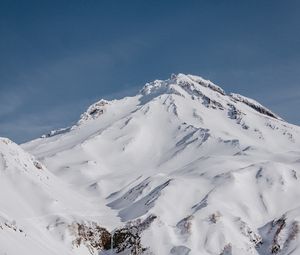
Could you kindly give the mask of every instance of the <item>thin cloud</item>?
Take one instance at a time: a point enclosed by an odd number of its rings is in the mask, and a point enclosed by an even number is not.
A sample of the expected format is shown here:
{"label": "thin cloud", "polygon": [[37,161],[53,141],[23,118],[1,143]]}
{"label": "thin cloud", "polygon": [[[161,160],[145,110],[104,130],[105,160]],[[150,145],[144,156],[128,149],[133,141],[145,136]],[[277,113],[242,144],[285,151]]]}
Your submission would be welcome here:
{"label": "thin cloud", "polygon": [[7,114],[11,114],[18,110],[22,104],[24,98],[16,93],[8,92],[1,92],[0,95],[0,116],[1,118],[6,116]]}

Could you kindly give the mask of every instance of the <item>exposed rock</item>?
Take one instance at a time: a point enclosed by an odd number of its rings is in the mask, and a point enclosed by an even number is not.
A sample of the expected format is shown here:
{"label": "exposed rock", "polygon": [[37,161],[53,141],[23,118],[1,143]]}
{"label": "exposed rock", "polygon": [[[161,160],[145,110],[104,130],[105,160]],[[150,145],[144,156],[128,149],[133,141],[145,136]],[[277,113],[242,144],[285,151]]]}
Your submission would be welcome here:
{"label": "exposed rock", "polygon": [[212,214],[211,214],[209,218],[210,222],[211,222],[215,224],[216,224],[221,217],[221,213],[220,212],[216,212]]}
{"label": "exposed rock", "polygon": [[275,114],[271,111],[254,100],[240,95],[239,94],[231,93],[230,96],[235,100],[243,103],[247,105],[253,109],[260,113],[276,119],[282,120],[279,116]]}
{"label": "exposed rock", "polygon": [[38,161],[34,161],[33,163],[36,168],[40,170],[44,168],[43,167],[42,164]]}
{"label": "exposed rock", "polygon": [[106,105],[110,104],[109,103],[109,102],[103,99],[101,99],[101,100],[93,104],[88,108],[86,112],[85,112],[80,116],[80,120],[78,122],[79,125],[84,122],[91,119],[95,119],[99,117],[101,115],[106,111]]}
{"label": "exposed rock", "polygon": [[219,102],[216,102],[218,101],[212,99],[206,95],[201,91],[194,86],[193,84],[186,81],[180,81],[179,84],[182,88],[195,98],[195,97],[202,100],[202,104],[206,107],[208,108],[224,110],[224,106]]}
{"label": "exposed rock", "polygon": [[232,255],[232,246],[229,242],[229,244],[225,245],[221,253],[219,254],[222,255]]}
{"label": "exposed rock", "polygon": [[211,89],[216,92],[220,93],[222,95],[226,95],[225,91],[223,89],[212,82],[208,80],[206,80],[200,77],[193,75],[187,75],[190,79],[205,87],[207,87]]}
{"label": "exposed rock", "polygon": [[[24,233],[24,230],[18,226],[14,220],[8,220],[3,217],[0,214],[0,231],[5,230],[11,230],[15,232]],[[25,234],[24,234],[25,236],[27,235]]]}
{"label": "exposed rock", "polygon": [[176,226],[179,230],[181,235],[187,235],[191,234],[191,231],[192,221],[194,217],[195,216],[191,215],[186,217],[185,218],[178,222]]}
{"label": "exposed rock", "polygon": [[262,244],[262,240],[261,236],[249,227],[247,223],[243,221],[239,218],[238,220],[240,223],[240,227],[242,234],[244,234],[248,239],[249,237],[250,242],[254,244],[255,248]]}
{"label": "exposed rock", "polygon": [[74,223],[69,227],[72,234],[76,236],[76,238],[73,242],[73,246],[74,245],[78,247],[83,244],[87,247],[92,254],[97,251],[106,250],[110,249],[111,245],[111,234],[104,228],[103,228],[93,221],[92,223]]}
{"label": "exposed rock", "polygon": [[150,226],[150,225],[157,217],[154,215],[149,215],[143,222],[139,219],[135,221],[127,223],[124,228],[118,229],[113,233],[113,249],[118,253],[122,252],[126,250],[130,252],[130,254],[134,255],[143,254],[147,249],[143,247],[142,248],[141,239],[141,233]]}
{"label": "exposed rock", "polygon": [[66,127],[68,128],[62,128],[55,130],[53,130],[48,133],[41,136],[41,138],[46,138],[51,137],[62,134],[69,132],[71,129],[71,127]]}
{"label": "exposed rock", "polygon": [[141,233],[150,226],[150,225],[157,217],[153,215],[149,215],[143,222],[139,219],[135,221],[129,222],[122,228],[117,229],[112,233],[98,224],[94,222],[84,223],[79,223],[75,222],[69,226],[71,233],[76,237],[72,244],[77,247],[81,245],[85,245],[89,250],[91,254],[95,254],[100,251],[113,249],[116,253],[126,251],[133,255],[144,254],[142,253],[148,249],[142,247],[141,240]]}
{"label": "exposed rock", "polygon": [[249,129],[249,126],[245,124],[245,122],[243,120],[243,115],[246,115],[239,110],[232,104],[228,104],[229,107],[228,112],[228,117],[231,119],[236,120],[236,123],[241,125],[243,129]]}

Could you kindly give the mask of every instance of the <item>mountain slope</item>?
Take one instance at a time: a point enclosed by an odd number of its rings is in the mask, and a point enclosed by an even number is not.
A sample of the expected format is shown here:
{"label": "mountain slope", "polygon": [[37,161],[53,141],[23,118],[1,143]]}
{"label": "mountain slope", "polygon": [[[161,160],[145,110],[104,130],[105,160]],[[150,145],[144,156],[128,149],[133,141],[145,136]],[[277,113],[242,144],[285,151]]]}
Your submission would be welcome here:
{"label": "mountain slope", "polygon": [[[298,254],[299,239],[298,234],[299,198],[300,128],[286,122],[270,110],[253,100],[237,94],[226,94],[224,90],[211,82],[192,75],[177,74],[165,81],[157,80],[145,85],[138,95],[111,101],[101,100],[92,105],[82,115],[77,124],[69,128],[57,131],[22,145],[22,148],[31,153],[51,171],[51,176],[67,186],[71,195],[66,195],[66,204],[70,203],[74,191],[80,198],[81,207],[75,210],[90,208],[94,215],[93,219],[85,212],[80,213],[82,220],[93,221],[110,231],[118,226],[113,245],[115,253],[126,254],[140,254],[145,247],[144,253],[163,254]],[[69,224],[73,218],[68,210],[66,218]],[[96,254],[105,250],[101,248],[90,251]],[[74,206],[72,202],[68,207],[72,212]],[[40,214],[46,214],[48,208]],[[86,242],[78,246],[85,247]],[[70,251],[76,254],[76,249]]]}
{"label": "mountain slope", "polygon": [[0,138],[0,200],[1,204],[0,209],[0,254],[19,254],[28,251],[24,254],[73,254],[76,249],[72,243],[75,238],[71,230],[72,225],[78,223],[83,223],[88,224],[94,221],[99,222],[105,221],[109,224],[110,220],[104,215],[106,209],[96,205],[82,196],[52,174],[45,166],[8,139]]}

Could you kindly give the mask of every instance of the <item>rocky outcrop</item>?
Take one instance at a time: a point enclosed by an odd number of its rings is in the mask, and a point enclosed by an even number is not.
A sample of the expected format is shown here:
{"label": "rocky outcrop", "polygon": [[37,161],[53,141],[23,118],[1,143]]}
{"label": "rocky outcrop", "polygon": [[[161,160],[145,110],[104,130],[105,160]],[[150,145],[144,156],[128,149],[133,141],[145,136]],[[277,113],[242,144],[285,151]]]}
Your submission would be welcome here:
{"label": "rocky outcrop", "polygon": [[243,96],[238,94],[232,93],[231,92],[230,97],[235,100],[243,103],[247,105],[253,109],[260,113],[276,119],[282,120],[279,116],[275,114],[271,111],[254,100]]}
{"label": "rocky outcrop", "polygon": [[100,226],[97,223],[94,222],[90,223],[74,223],[70,226],[69,227],[72,234],[76,237],[72,244],[77,247],[81,245],[85,245],[93,255],[96,251],[106,250],[110,249],[111,245],[111,234],[104,228]]}
{"label": "rocky outcrop", "polygon": [[192,221],[194,218],[194,216],[192,215],[190,215],[186,217],[177,223],[176,227],[178,228],[180,235],[188,237],[191,233]]}
{"label": "rocky outcrop", "polygon": [[232,246],[229,242],[228,244],[224,246],[224,248],[220,254],[221,255],[232,255]]}
{"label": "rocky outcrop", "polygon": [[131,222],[127,223],[123,228],[118,229],[113,232],[112,240],[112,248],[116,251],[114,252],[119,253],[125,251],[125,250],[129,252],[133,255],[143,254],[147,249],[148,248],[143,247],[141,243],[141,235],[143,231],[147,229],[150,225],[157,217],[154,215],[149,215],[144,221],[138,220]]}
{"label": "rocky outcrop", "polygon": [[[260,254],[286,254],[289,250],[293,250],[294,245],[293,242],[298,238],[300,229],[298,222],[294,220],[289,218],[289,215],[284,215],[270,222],[260,229],[260,231],[263,237],[261,241],[261,245],[257,247]],[[293,213],[293,211],[289,213]]]}
{"label": "rocky outcrop", "polygon": [[93,104],[82,114],[81,113],[80,119],[78,122],[79,125],[86,121],[91,119],[95,119],[99,117],[101,115],[106,111],[106,105],[110,104],[109,103],[109,102],[103,99],[101,99],[101,100]]}
{"label": "rocky outcrop", "polygon": [[139,219],[135,221],[128,222],[124,227],[116,229],[112,232],[110,232],[106,229],[102,227],[96,222],[83,223],[79,223],[75,222],[69,226],[70,232],[75,237],[73,244],[76,248],[84,244],[88,248],[91,254],[97,254],[97,252],[105,250],[114,250],[115,253],[120,253],[125,251],[129,254],[135,255],[142,254],[148,249],[143,247],[141,243],[141,236],[142,232],[148,228],[152,222],[156,219],[156,215],[150,215],[143,221]]}
{"label": "rocky outcrop", "polygon": [[40,137],[42,138],[46,138],[51,137],[62,134],[69,132],[71,129],[71,127],[66,127],[68,128],[62,128],[50,131],[50,132],[45,134]]}

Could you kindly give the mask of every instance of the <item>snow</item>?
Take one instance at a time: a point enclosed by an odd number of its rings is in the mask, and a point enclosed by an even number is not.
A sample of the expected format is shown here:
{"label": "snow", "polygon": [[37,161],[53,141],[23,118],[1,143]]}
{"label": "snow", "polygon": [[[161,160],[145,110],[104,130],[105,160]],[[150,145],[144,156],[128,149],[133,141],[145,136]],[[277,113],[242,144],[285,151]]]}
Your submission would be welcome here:
{"label": "snow", "polygon": [[[235,94],[226,94],[223,89],[213,83],[198,76],[179,74],[165,80],[158,80],[146,84],[137,95],[110,101],[101,100],[90,106],[73,127],[18,146],[7,139],[0,139],[0,226],[7,223],[25,231],[19,232],[7,227],[0,229],[0,253],[18,254],[25,248],[33,254],[106,254],[107,251],[91,249],[84,243],[78,246],[74,245],[75,236],[69,228],[74,222],[90,226],[95,222],[109,231],[126,226],[137,220],[144,220],[151,215],[158,216],[141,234],[142,247],[149,247],[143,254],[224,254],[267,255],[276,252],[283,255],[299,255],[298,221],[300,214],[300,178],[300,127],[288,123],[254,100]],[[130,253],[129,249],[121,254]]]}

